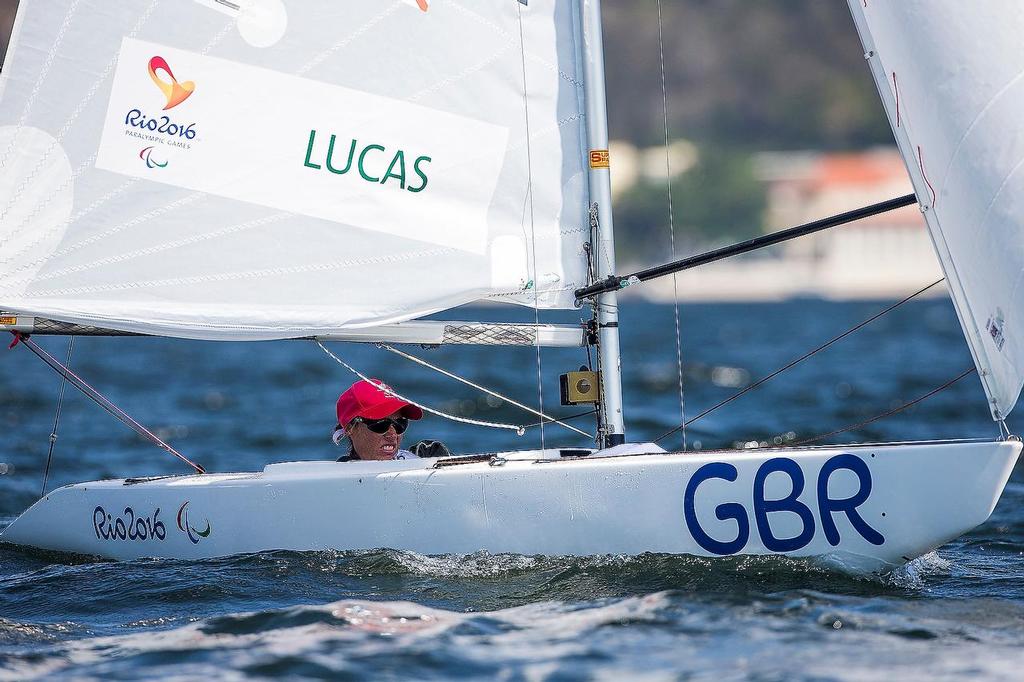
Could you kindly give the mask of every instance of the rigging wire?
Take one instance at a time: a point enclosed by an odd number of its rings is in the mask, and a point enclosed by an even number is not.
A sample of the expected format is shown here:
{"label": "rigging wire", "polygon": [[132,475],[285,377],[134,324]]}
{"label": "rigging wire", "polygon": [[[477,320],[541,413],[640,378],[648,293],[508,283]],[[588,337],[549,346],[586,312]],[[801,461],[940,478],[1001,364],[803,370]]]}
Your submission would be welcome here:
{"label": "rigging wire", "polygon": [[[525,147],[527,160],[527,193],[526,197],[529,207],[533,276],[532,274],[532,284],[534,296],[534,307],[535,323],[539,326],[539,285],[534,208],[532,164],[532,140],[531,135],[526,56],[525,51],[525,38],[521,4],[517,4],[517,12],[519,32],[523,83],[523,97],[526,143]],[[543,382],[541,344],[536,344],[537,385],[538,393],[538,405],[542,419],[540,423],[540,432],[541,452],[545,451],[545,434],[543,416],[544,403],[543,398]],[[526,207],[524,202],[524,214]]]}
{"label": "rigging wire", "polygon": [[[56,441],[58,437],[57,433],[59,422],[67,381],[67,377],[62,374],[55,414],[55,417],[51,433],[49,437],[49,445],[47,458],[42,481],[40,498],[44,497],[49,473]],[[70,367],[75,338],[74,336],[69,336],[68,345],[65,363],[65,367]]]}
{"label": "rigging wire", "polygon": [[[670,142],[670,133],[668,111],[663,29],[663,18],[662,1],[658,0],[658,30],[663,110],[665,149],[666,179],[669,221],[670,252],[672,261],[676,261],[674,215]],[[677,273],[672,273],[673,289],[673,302],[680,413],[680,429],[682,433],[682,447],[684,452],[687,446],[682,349],[678,291]]]}
{"label": "rigging wire", "polygon": [[867,420],[824,434],[796,442],[791,446],[796,447],[814,443],[845,432],[858,429],[887,417],[905,410],[944,390],[970,374],[977,371],[975,367],[971,366],[957,376],[938,387],[919,397]]}
{"label": "rigging wire", "polygon": [[[903,299],[829,340],[741,390],[700,413],[691,419],[684,422],[683,427],[690,425],[736,399],[757,388],[803,361],[824,350],[832,345],[932,288],[943,282],[944,277],[911,294]],[[682,427],[676,427],[653,441],[657,443],[676,432]]]}
{"label": "rigging wire", "polygon": [[585,416],[597,414],[600,411],[597,409],[593,409],[563,417],[558,420],[551,418],[542,419],[542,421],[524,425],[525,429],[533,428],[541,425],[544,423],[560,423],[565,422]]}
{"label": "rigging wire", "polygon": [[[511,430],[522,436],[525,432],[525,426],[477,420],[449,414],[436,410],[398,393],[389,387],[388,392],[398,398],[436,416],[460,423],[467,423],[472,425]],[[370,378],[343,360],[331,351],[318,339],[313,338],[314,342],[319,346],[322,351],[338,363],[363,380],[372,383],[376,383]]]}
{"label": "rigging wire", "polygon": [[541,417],[542,421],[529,426],[543,425],[545,423],[555,423],[587,437],[593,437],[592,435],[563,422],[556,418],[543,413],[543,408],[537,410],[497,392],[453,373],[418,357],[395,348],[385,343],[377,343],[377,347],[395,354],[406,359],[433,370],[468,386],[504,401],[537,416]]}
{"label": "rigging wire", "polygon": [[[478,426],[503,429],[515,431],[520,436],[525,434],[528,425],[507,424],[473,419],[450,414],[437,410],[404,396],[389,388],[388,392],[396,397],[420,408],[426,412],[451,421]],[[361,379],[373,383],[373,380],[343,360],[331,351],[318,339],[313,339],[324,353]],[[548,415],[544,415],[529,407],[521,405],[501,395],[456,376],[450,375],[458,380],[509,402],[545,419],[553,419]],[[591,437],[591,433],[581,432],[584,436]],[[564,425],[568,428],[576,431],[575,427]],[[438,370],[444,372],[439,368],[433,368]]]}
{"label": "rigging wire", "polygon": [[130,416],[82,379],[67,367],[39,346],[26,335],[19,332],[12,332],[15,337],[15,342],[11,346],[21,343],[48,365],[103,409],[141,436],[155,445],[178,458],[201,474],[206,474],[205,470],[201,465],[194,463]]}

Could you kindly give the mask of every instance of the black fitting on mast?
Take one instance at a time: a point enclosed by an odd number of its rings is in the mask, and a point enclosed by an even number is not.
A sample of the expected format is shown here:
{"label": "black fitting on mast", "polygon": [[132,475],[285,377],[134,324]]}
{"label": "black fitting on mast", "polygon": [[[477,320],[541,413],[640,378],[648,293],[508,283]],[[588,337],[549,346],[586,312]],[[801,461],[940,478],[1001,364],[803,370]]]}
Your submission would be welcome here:
{"label": "black fitting on mast", "polygon": [[614,434],[607,434],[604,440],[604,448],[608,448],[617,446],[625,444],[625,435],[613,433]]}
{"label": "black fitting on mast", "polygon": [[578,304],[584,299],[607,292],[620,290],[630,285],[683,271],[694,267],[776,244],[798,237],[806,235],[907,206],[917,202],[914,193],[903,196],[843,213],[799,226],[780,231],[662,265],[646,269],[627,275],[610,275],[600,282],[579,289],[574,292]]}

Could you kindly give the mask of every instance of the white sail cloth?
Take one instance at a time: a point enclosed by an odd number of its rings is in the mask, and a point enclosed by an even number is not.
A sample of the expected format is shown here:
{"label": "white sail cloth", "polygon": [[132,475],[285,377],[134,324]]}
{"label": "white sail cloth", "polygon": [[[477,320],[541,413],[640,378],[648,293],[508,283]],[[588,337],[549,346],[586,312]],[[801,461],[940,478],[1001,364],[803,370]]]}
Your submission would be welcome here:
{"label": "white sail cloth", "polygon": [[198,338],[282,338],[406,320],[476,300],[491,299],[550,308],[573,307],[573,290],[586,282],[583,244],[589,232],[583,94],[576,3],[509,0],[134,0],[22,0],[0,82],[0,310],[140,332]]}
{"label": "white sail cloth", "polygon": [[1024,160],[1024,50],[1020,49],[1024,26],[1024,3],[1014,0],[967,2],[960,0],[849,0],[868,60],[909,171],[995,419],[1005,418],[1016,404],[1024,379]]}

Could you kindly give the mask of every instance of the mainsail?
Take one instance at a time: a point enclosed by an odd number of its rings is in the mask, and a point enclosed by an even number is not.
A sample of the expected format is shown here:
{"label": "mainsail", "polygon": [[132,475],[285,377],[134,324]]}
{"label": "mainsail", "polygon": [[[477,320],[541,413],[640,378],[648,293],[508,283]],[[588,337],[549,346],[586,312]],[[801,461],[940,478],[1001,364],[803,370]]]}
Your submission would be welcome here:
{"label": "mainsail", "polygon": [[1024,382],[1024,124],[1024,53],[1020,43],[1024,28],[1024,5],[1017,0],[989,0],[969,3],[958,0],[849,0],[865,52],[913,183],[995,419],[1004,419],[1015,405]]}
{"label": "mainsail", "polygon": [[576,2],[433,0],[134,0],[22,0],[0,82],[0,310],[128,331],[198,338],[284,338],[407,320],[476,300],[496,300],[546,308],[573,308],[575,289],[586,283],[585,243],[590,229],[579,11]]}

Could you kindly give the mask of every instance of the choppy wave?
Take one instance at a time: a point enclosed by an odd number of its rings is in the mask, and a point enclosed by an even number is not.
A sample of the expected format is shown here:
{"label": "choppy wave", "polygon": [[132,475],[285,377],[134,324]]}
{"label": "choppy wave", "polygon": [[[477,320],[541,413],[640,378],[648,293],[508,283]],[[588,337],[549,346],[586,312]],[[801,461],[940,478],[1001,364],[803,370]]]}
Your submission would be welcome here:
{"label": "choppy wave", "polygon": [[[21,561],[23,569],[0,578],[1,612],[15,616],[0,619],[0,679],[27,679],[66,674],[79,678],[140,677],[276,676],[297,677],[486,677],[514,669],[526,677],[659,674],[675,668],[710,676],[793,670],[794,659],[778,660],[772,652],[780,637],[814,647],[820,654],[794,653],[808,673],[836,670],[819,655],[851,657],[850,637],[883,652],[907,641],[944,650],[933,662],[941,671],[962,663],[956,649],[978,640],[1004,646],[1024,644],[1024,631],[1008,636],[1004,627],[1024,614],[1003,604],[980,617],[972,608],[951,610],[932,601],[918,602],[936,581],[948,580],[956,566],[933,553],[883,577],[851,577],[810,561],[773,557],[704,558],[668,555],[581,557],[537,557],[503,554],[427,556],[394,550],[347,552],[272,552],[195,562],[152,560],[118,563],[74,556],[75,563],[52,563],[58,555],[4,548],[0,558]],[[863,676],[900,662],[884,656],[846,662]],[[1002,663],[972,663],[976,669],[997,676],[1005,673]],[[104,624],[99,609],[119,615]],[[246,603],[275,606],[245,609]]]}
{"label": "choppy wave", "polygon": [[[1005,629],[1021,614],[997,608],[982,618],[958,608],[919,608],[897,615],[879,608],[879,597],[839,597],[805,589],[784,593],[765,593],[753,600],[710,601],[683,589],[645,595],[583,602],[543,601],[483,612],[434,608],[410,601],[342,600],[319,606],[304,605],[212,617],[163,630],[151,622],[128,634],[67,640],[57,631],[47,632],[49,643],[9,647],[0,657],[0,679],[31,679],[72,674],[77,680],[128,677],[178,679],[251,677],[416,679],[434,677],[488,678],[515,670],[517,679],[666,678],[668,671],[684,671],[697,678],[865,677],[982,675],[1010,680],[1024,659],[1017,649],[1024,639],[1021,631]],[[997,646],[1006,656],[978,659],[972,646],[981,639]],[[792,644],[780,655],[780,636]],[[911,663],[906,650],[918,650]]]}

